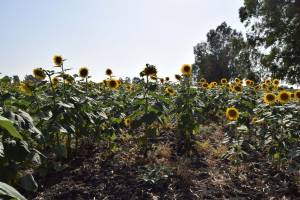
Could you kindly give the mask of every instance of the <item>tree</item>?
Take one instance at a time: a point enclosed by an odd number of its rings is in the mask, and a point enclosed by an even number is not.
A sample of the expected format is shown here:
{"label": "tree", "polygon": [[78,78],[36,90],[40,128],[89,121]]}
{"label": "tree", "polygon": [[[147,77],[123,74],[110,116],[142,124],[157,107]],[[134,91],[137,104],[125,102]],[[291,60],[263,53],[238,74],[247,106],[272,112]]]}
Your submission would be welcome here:
{"label": "tree", "polygon": [[201,77],[205,77],[209,82],[214,81],[218,81],[222,78],[226,78],[229,79],[233,77],[239,77],[244,78],[251,74],[253,76],[252,70],[253,66],[251,59],[251,55],[249,51],[248,46],[246,42],[243,37],[242,33],[237,31],[229,26],[224,22],[214,30],[210,30],[207,34],[207,41],[197,44],[194,48],[195,59],[195,63],[193,66],[193,74],[196,79],[200,79]]}
{"label": "tree", "polygon": [[275,78],[285,79],[288,83],[300,83],[300,0],[244,0],[244,6],[239,9],[240,20],[244,23],[246,27],[250,28],[247,33],[247,39],[249,44],[254,48],[261,49],[261,65],[266,68],[271,76]]}

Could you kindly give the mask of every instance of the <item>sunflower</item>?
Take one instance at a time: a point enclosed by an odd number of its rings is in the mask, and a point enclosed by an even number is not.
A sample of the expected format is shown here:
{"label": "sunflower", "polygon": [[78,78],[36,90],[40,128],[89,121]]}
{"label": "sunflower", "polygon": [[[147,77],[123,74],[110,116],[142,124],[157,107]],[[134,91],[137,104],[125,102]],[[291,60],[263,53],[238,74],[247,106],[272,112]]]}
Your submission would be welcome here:
{"label": "sunflower", "polygon": [[263,83],[261,87],[265,90],[269,89],[268,88],[268,84],[264,83]]}
{"label": "sunflower", "polygon": [[241,82],[242,81],[238,78],[235,78],[235,83],[240,84]]}
{"label": "sunflower", "polygon": [[233,88],[235,92],[242,92],[242,88],[243,90],[242,85],[238,84],[233,87]]}
{"label": "sunflower", "polygon": [[228,108],[226,110],[226,115],[227,119],[229,119],[231,121],[235,121],[237,120],[239,116],[239,112],[236,108],[232,107]]}
{"label": "sunflower", "polygon": [[265,93],[264,98],[263,97],[265,104],[274,104],[276,100],[276,95],[273,93]]}
{"label": "sunflower", "polygon": [[201,87],[202,85],[202,88],[206,88],[205,89],[209,87],[209,84],[205,82],[206,83],[202,83]]}
{"label": "sunflower", "polygon": [[290,99],[290,95],[289,92],[288,92],[284,90],[282,92],[281,90],[277,96],[278,101],[283,104],[287,103]]}
{"label": "sunflower", "polygon": [[132,90],[132,86],[129,84],[127,84],[125,88],[127,91],[131,91]]}
{"label": "sunflower", "polygon": [[65,84],[68,84],[69,85],[73,83],[74,82],[74,78],[70,75],[66,75],[66,77],[64,79]]}
{"label": "sunflower", "polygon": [[23,83],[21,83],[19,87],[19,90],[29,96],[32,96],[32,92],[30,88],[29,88],[27,84]]}
{"label": "sunflower", "polygon": [[266,81],[265,79],[265,83],[268,85],[272,84],[271,83],[271,80],[267,79]]}
{"label": "sunflower", "polygon": [[254,81],[250,80],[250,86],[254,86]]}
{"label": "sunflower", "polygon": [[143,71],[146,76],[156,75],[157,74],[157,70],[155,66],[153,65],[146,64],[146,67],[144,69],[144,71]]}
{"label": "sunflower", "polygon": [[205,78],[202,78],[198,81],[201,83],[207,82]]}
{"label": "sunflower", "polygon": [[174,96],[176,93],[174,89],[170,87],[166,87],[165,90],[166,93],[172,96]]}
{"label": "sunflower", "polygon": [[118,80],[110,79],[112,80],[109,80],[107,84],[109,88],[113,89],[114,90],[118,88],[119,86]]}
{"label": "sunflower", "polygon": [[298,100],[300,100],[300,90],[298,90],[294,92],[295,98]]}
{"label": "sunflower", "polygon": [[214,88],[217,87],[217,82],[211,82],[209,85],[210,88]]}
{"label": "sunflower", "polygon": [[150,79],[155,80],[157,80],[157,77],[155,75],[151,75],[150,78]]}
{"label": "sunflower", "polygon": [[255,124],[258,120],[258,118],[257,117],[253,117],[251,121],[252,124]]}
{"label": "sunflower", "polygon": [[124,123],[125,127],[128,127],[126,128],[130,127],[131,123],[131,119],[128,117],[127,116],[124,120]]}
{"label": "sunflower", "polygon": [[37,68],[33,70],[33,73],[36,79],[40,80],[44,80],[46,77],[44,70],[41,68]]}
{"label": "sunflower", "polygon": [[245,82],[247,86],[251,86],[251,80],[247,79]]}
{"label": "sunflower", "polygon": [[120,87],[121,84],[122,85],[123,82],[122,79],[121,79],[117,80],[117,81]]}
{"label": "sunflower", "polygon": [[261,86],[259,85],[257,85],[254,87],[256,91],[260,90],[261,88]]}
{"label": "sunflower", "polygon": [[53,61],[55,65],[55,67],[60,67],[63,63],[64,60],[63,60],[62,56],[58,55],[54,55],[53,60]]}
{"label": "sunflower", "polygon": [[289,92],[290,94],[291,99],[295,99],[295,95],[294,92]]}
{"label": "sunflower", "polygon": [[273,85],[278,86],[280,83],[281,82],[277,79],[274,79],[273,81]]}
{"label": "sunflower", "polygon": [[175,73],[175,77],[179,82],[182,78],[180,75],[176,74]]}
{"label": "sunflower", "polygon": [[227,79],[226,78],[222,78],[221,80],[221,84],[224,85],[228,84],[227,83]]}
{"label": "sunflower", "polygon": [[84,67],[83,67],[79,69],[79,76],[83,78],[86,78],[88,76],[89,72],[88,68]]}
{"label": "sunflower", "polygon": [[109,68],[107,68],[105,72],[107,74],[105,75],[111,76],[112,74],[112,70]]}
{"label": "sunflower", "polygon": [[55,87],[57,86],[59,82],[59,78],[57,77],[53,77],[51,81],[54,88]]}
{"label": "sunflower", "polygon": [[162,78],[160,78],[160,82],[163,84],[164,83],[164,79]]}
{"label": "sunflower", "polygon": [[192,73],[192,68],[190,64],[184,64],[183,66],[182,64],[181,71],[184,76],[190,76]]}
{"label": "sunflower", "polygon": [[230,89],[231,87],[229,83],[228,83],[225,85],[227,89]]}
{"label": "sunflower", "polygon": [[169,77],[165,77],[165,80],[168,81],[171,79]]}

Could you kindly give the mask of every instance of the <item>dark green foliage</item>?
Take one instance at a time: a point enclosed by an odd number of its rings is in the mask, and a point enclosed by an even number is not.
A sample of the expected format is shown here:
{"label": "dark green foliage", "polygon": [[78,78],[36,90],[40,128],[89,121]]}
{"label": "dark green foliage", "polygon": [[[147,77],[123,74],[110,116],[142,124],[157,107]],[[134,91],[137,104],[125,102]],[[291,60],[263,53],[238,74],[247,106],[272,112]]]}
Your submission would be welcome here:
{"label": "dark green foliage", "polygon": [[251,55],[247,44],[244,40],[242,33],[237,31],[229,26],[224,22],[215,29],[210,30],[207,34],[207,41],[197,44],[194,48],[195,59],[195,63],[193,67],[193,72],[197,79],[204,77],[210,82],[213,81],[217,81],[223,78],[229,79],[232,77],[246,77],[252,70],[253,64],[250,60]]}
{"label": "dark green foliage", "polygon": [[244,0],[244,6],[240,8],[239,13],[241,22],[244,22],[246,27],[249,27],[247,38],[250,45],[254,48],[262,48],[261,57],[261,64],[269,71],[272,76],[281,79],[285,79],[291,83],[300,83],[300,26],[300,0]]}

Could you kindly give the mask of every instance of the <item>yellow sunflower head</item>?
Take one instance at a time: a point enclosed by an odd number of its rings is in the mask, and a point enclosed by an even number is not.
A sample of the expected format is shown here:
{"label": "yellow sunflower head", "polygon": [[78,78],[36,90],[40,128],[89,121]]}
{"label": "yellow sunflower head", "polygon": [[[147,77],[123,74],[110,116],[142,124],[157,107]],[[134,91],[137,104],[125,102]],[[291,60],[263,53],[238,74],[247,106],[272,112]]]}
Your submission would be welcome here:
{"label": "yellow sunflower head", "polygon": [[235,83],[240,84],[241,84],[241,79],[237,78],[235,78]]}
{"label": "yellow sunflower head", "polygon": [[235,121],[237,120],[239,116],[239,112],[236,108],[232,107],[228,108],[226,110],[226,115],[227,119],[231,121]]}
{"label": "yellow sunflower head", "polygon": [[73,77],[70,75],[66,75],[66,77],[64,77],[64,80],[65,84],[69,85],[73,83],[74,81],[74,77]]}
{"label": "yellow sunflower head", "polygon": [[59,67],[63,64],[63,60],[64,61],[62,56],[60,55],[54,55],[53,60],[53,61],[55,65],[55,67]]}
{"label": "yellow sunflower head", "polygon": [[252,124],[255,124],[258,120],[258,118],[257,117],[253,117],[251,121]]}
{"label": "yellow sunflower head", "polygon": [[198,81],[201,83],[207,82],[205,78],[202,78]]}
{"label": "yellow sunflower head", "polygon": [[53,77],[51,80],[52,83],[55,88],[59,83],[59,78],[57,77]]}
{"label": "yellow sunflower head", "polygon": [[226,78],[222,78],[221,80],[221,84],[224,85],[228,84],[227,83],[227,79]]}
{"label": "yellow sunflower head", "polygon": [[181,69],[181,73],[185,76],[190,76],[192,73],[192,68],[190,64],[185,64],[183,65],[182,65]]}
{"label": "yellow sunflower head", "polygon": [[280,83],[281,82],[277,79],[274,79],[273,81],[273,85],[278,86]]}
{"label": "yellow sunflower head", "polygon": [[183,78],[178,74],[175,74],[175,79],[179,81]]}
{"label": "yellow sunflower head", "polygon": [[129,84],[127,84],[125,88],[127,91],[131,91],[132,90],[132,86]]}
{"label": "yellow sunflower head", "polygon": [[296,98],[299,102],[300,100],[300,90],[298,90],[294,92],[295,100]]}
{"label": "yellow sunflower head", "polygon": [[152,75],[151,74],[150,79],[154,80],[158,80],[157,79],[156,75]]}
{"label": "yellow sunflower head", "polygon": [[281,90],[277,96],[277,100],[282,104],[283,104],[287,103],[290,99],[290,93],[284,90],[282,92]]}
{"label": "yellow sunflower head", "polygon": [[231,87],[232,86],[228,83],[225,85],[227,89],[230,89]]}
{"label": "yellow sunflower head", "polygon": [[247,86],[251,86],[251,80],[248,79],[245,81]]}
{"label": "yellow sunflower head", "polygon": [[144,71],[143,71],[146,76],[152,76],[157,74],[157,70],[155,66],[153,65],[146,64],[146,67],[144,69]]}
{"label": "yellow sunflower head", "polygon": [[265,79],[265,83],[268,85],[272,84],[271,83],[271,80],[267,79],[266,81]]}
{"label": "yellow sunflower head", "polygon": [[110,79],[112,80],[109,80],[107,84],[109,88],[113,89],[114,90],[118,88],[119,86],[118,80]]}
{"label": "yellow sunflower head", "polygon": [[263,83],[261,87],[265,90],[269,89],[268,88],[268,84],[267,83]]}
{"label": "yellow sunflower head", "polygon": [[291,99],[295,99],[295,95],[294,92],[288,92],[290,93],[290,97]]}
{"label": "yellow sunflower head", "polygon": [[129,128],[131,124],[131,119],[129,117],[125,117],[127,118],[124,118],[124,123],[125,127]]}
{"label": "yellow sunflower head", "polygon": [[265,93],[264,96],[263,100],[264,98],[264,103],[267,104],[274,104],[276,100],[276,95],[273,93]]}
{"label": "yellow sunflower head", "polygon": [[205,82],[204,83],[203,82],[201,86],[203,86],[201,87],[207,89],[209,86],[209,84]]}
{"label": "yellow sunflower head", "polygon": [[88,76],[89,72],[88,68],[84,67],[83,67],[79,69],[79,76],[82,78],[86,78]]}
{"label": "yellow sunflower head", "polygon": [[112,70],[109,68],[107,68],[105,72],[106,75],[111,76],[112,74]]}
{"label": "yellow sunflower head", "polygon": [[174,89],[170,87],[166,87],[165,90],[166,94],[173,96],[176,94],[175,90]]}
{"label": "yellow sunflower head", "polygon": [[256,85],[255,88],[256,91],[259,91],[261,89],[260,85]]}
{"label": "yellow sunflower head", "polygon": [[123,82],[122,79],[118,79],[117,81],[120,87],[121,84],[122,85]]}
{"label": "yellow sunflower head", "polygon": [[32,92],[30,88],[29,88],[27,84],[23,83],[20,83],[19,88],[19,90],[29,96],[32,96]]}
{"label": "yellow sunflower head", "polygon": [[242,89],[242,85],[238,84],[236,84],[233,88],[235,92],[242,92],[243,88]]}
{"label": "yellow sunflower head", "polygon": [[46,75],[43,69],[41,68],[35,68],[33,71],[34,77],[39,80],[44,80],[46,77]]}

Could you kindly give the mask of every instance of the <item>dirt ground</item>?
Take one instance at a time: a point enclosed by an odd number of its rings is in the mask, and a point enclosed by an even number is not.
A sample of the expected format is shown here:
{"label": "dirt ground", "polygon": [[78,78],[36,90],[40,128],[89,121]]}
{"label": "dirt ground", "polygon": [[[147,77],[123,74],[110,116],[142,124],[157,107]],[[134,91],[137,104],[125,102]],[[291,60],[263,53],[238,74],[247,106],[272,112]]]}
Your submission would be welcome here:
{"label": "dirt ground", "polygon": [[197,155],[187,156],[180,156],[176,154],[176,147],[172,131],[161,134],[160,139],[155,142],[153,146],[153,150],[149,152],[147,157],[142,156],[137,144],[131,139],[121,139],[118,141],[123,147],[115,152],[108,151],[98,146],[92,146],[78,153],[77,157],[66,163],[66,168],[61,171],[49,174],[44,177],[36,177],[39,184],[39,190],[33,194],[28,194],[28,199],[41,200],[57,200],[122,199],[126,200],[143,199],[161,199],[165,200],[170,199],[288,199],[300,199],[299,171],[292,174],[288,174],[272,165],[258,155],[255,159],[237,166],[219,157],[227,149],[221,142],[223,137],[221,131],[216,128],[209,134],[203,134],[196,139],[199,140]]}

